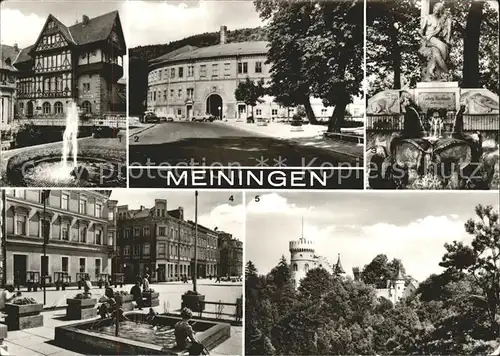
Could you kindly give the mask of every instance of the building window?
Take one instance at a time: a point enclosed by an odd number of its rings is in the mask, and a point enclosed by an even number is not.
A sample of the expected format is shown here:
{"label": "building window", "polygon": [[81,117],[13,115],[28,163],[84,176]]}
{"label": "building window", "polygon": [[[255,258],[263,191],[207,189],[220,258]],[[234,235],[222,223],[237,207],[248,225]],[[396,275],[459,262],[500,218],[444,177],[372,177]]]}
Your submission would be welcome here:
{"label": "building window", "polygon": [[327,110],[328,109],[325,108],[321,109],[321,114],[322,116],[326,116],[327,114]]}
{"label": "building window", "polygon": [[260,109],[256,109],[256,114],[257,116],[261,116],[262,114],[262,110]]}
{"label": "building window", "polygon": [[42,106],[43,112],[45,114],[50,114],[51,112],[51,104],[48,102],[44,102]]}
{"label": "building window", "polygon": [[82,214],[86,215],[87,213],[87,203],[85,199],[80,198],[79,203],[79,213]]}
{"label": "building window", "polygon": [[80,232],[80,242],[85,243],[87,239],[86,240],[87,234],[87,228],[85,227],[83,227]]}
{"label": "building window", "polygon": [[177,115],[180,116],[182,115],[182,110],[180,109],[177,110]]}
{"label": "building window", "polygon": [[143,247],[143,255],[146,256],[150,256],[150,245],[149,243],[145,243]]}
{"label": "building window", "polygon": [[182,96],[182,89],[178,89],[178,97],[181,98]]}
{"label": "building window", "polygon": [[190,77],[194,76],[194,66],[190,65],[192,66],[188,66],[188,69],[187,76]]}
{"label": "building window", "polygon": [[304,269],[306,273],[309,271],[309,265],[307,264],[305,264]]}
{"label": "building window", "polygon": [[101,218],[102,216],[102,205],[100,204],[96,204],[96,217]]}
{"label": "building window", "polygon": [[200,65],[200,77],[202,78],[206,77],[206,65]]}
{"label": "building window", "polygon": [[141,232],[141,229],[139,228],[134,228],[134,237],[139,237]]}
{"label": "building window", "polygon": [[159,235],[162,236],[166,236],[166,228],[164,227],[159,227]]}
{"label": "building window", "polygon": [[62,232],[61,230],[62,236],[61,235],[62,240],[70,241],[69,240],[69,235],[70,227],[69,223],[62,223]]}
{"label": "building window", "polygon": [[247,74],[248,72],[248,63],[246,62],[239,62],[238,65],[238,73],[241,74]]}
{"label": "building window", "polygon": [[154,91],[153,94],[153,101],[156,101],[156,91]]}
{"label": "building window", "polygon": [[102,243],[102,231],[100,230],[96,230],[95,233],[96,241],[94,242],[98,245],[101,245]]}
{"label": "building window", "polygon": [[86,93],[90,92],[90,83],[83,83],[83,92]]}
{"label": "building window", "polygon": [[194,88],[188,88],[187,91],[187,97],[191,99],[193,99],[194,95]]}
{"label": "building window", "polygon": [[133,248],[133,255],[135,256],[139,256],[140,254],[140,245],[134,245]]}
{"label": "building window", "polygon": [[114,212],[113,210],[109,210],[108,213],[108,220],[110,221],[114,221]]}
{"label": "building window", "polygon": [[278,114],[278,110],[276,109],[272,109],[272,116],[277,116]]}
{"label": "building window", "polygon": [[173,97],[174,97],[174,89],[171,89],[170,92],[170,96]]}
{"label": "building window", "polygon": [[61,209],[69,210],[69,195],[65,194],[62,194],[61,199]]}
{"label": "building window", "polygon": [[166,255],[166,244],[162,243],[160,244],[158,244],[158,257],[165,257]]}
{"label": "building window", "polygon": [[26,190],[22,189],[15,189],[14,191],[14,195],[16,198],[20,198],[25,199],[26,197]]}
{"label": "building window", "polygon": [[147,227],[144,227],[144,236],[150,236],[150,230],[149,226],[145,226]]}
{"label": "building window", "polygon": [[19,110],[22,115],[24,112],[24,103],[19,103]]}
{"label": "building window", "polygon": [[183,74],[184,68],[182,67],[180,67],[178,68],[179,78],[183,78]]}
{"label": "building window", "polygon": [[224,66],[224,76],[230,76],[230,63],[225,63]]}
{"label": "building window", "polygon": [[95,260],[95,277],[98,278],[100,277],[101,269],[101,259],[97,258]]}
{"label": "building window", "polygon": [[170,78],[175,78],[175,68],[171,68]]}
{"label": "building window", "polygon": [[164,90],[163,93],[163,100],[165,100],[166,102],[167,98],[167,90]]}
{"label": "building window", "polygon": [[17,234],[20,235],[26,235],[26,226],[27,216],[22,215],[18,215],[17,218]]}
{"label": "building window", "polygon": [[54,105],[54,112],[57,114],[62,114],[63,112],[63,104],[60,102],[56,102]]}
{"label": "building window", "polygon": [[218,64],[212,64],[212,77],[218,77]]}
{"label": "building window", "polygon": [[255,62],[255,73],[262,73],[262,62]]}
{"label": "building window", "polygon": [[68,270],[69,262],[69,258],[67,257],[61,257],[61,271],[64,272],[69,272]]}
{"label": "building window", "polygon": [[124,248],[123,254],[125,255],[123,256],[129,256],[130,254],[130,245],[126,245]]}
{"label": "building window", "polygon": [[81,104],[81,108],[84,113],[91,113],[92,111],[92,106],[90,102],[89,101],[85,101]]}

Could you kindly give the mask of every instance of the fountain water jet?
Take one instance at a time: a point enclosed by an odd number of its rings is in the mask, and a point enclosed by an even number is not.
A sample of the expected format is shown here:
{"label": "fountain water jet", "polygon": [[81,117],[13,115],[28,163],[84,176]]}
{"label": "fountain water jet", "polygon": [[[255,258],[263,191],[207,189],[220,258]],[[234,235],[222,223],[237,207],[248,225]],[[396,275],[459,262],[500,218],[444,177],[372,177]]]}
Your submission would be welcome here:
{"label": "fountain water jet", "polygon": [[[69,105],[66,117],[66,127],[63,136],[62,165],[62,169],[66,176],[74,169],[77,167],[78,142],[77,143],[78,131],[78,123],[79,115],[78,108],[75,102],[73,102]],[[68,163],[70,153],[72,153],[73,164],[71,167]]]}

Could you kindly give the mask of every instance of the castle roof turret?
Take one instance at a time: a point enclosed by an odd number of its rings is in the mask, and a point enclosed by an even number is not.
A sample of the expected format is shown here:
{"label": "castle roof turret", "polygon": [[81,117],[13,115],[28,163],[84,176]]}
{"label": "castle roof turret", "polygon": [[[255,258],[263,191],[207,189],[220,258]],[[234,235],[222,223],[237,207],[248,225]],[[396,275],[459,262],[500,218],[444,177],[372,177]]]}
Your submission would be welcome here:
{"label": "castle roof turret", "polygon": [[338,259],[337,263],[335,267],[335,273],[338,274],[345,274],[345,272],[342,266],[340,256],[340,252],[338,255]]}
{"label": "castle roof turret", "polygon": [[400,268],[398,268],[398,272],[396,277],[395,280],[405,280],[405,278],[402,273]]}

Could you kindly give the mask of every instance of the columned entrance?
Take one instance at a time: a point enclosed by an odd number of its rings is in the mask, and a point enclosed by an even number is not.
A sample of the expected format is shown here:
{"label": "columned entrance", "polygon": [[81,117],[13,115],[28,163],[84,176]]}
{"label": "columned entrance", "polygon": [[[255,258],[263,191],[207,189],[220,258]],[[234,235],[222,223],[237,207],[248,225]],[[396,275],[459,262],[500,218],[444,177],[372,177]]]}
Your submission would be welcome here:
{"label": "columned entrance", "polygon": [[186,105],[186,117],[188,121],[190,121],[192,117],[192,105]]}
{"label": "columned entrance", "polygon": [[221,96],[218,94],[212,94],[207,98],[206,103],[206,113],[221,119],[222,114],[223,102]]}

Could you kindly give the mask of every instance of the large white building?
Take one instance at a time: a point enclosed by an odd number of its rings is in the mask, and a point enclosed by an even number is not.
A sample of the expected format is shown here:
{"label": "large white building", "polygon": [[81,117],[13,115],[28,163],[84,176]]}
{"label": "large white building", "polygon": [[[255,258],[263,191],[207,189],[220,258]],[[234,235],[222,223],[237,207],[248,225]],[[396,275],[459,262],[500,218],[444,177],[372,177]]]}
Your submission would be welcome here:
{"label": "large white building", "polygon": [[[271,65],[266,63],[267,59],[268,42],[262,41],[226,43],[227,35],[227,26],[222,26],[220,32],[220,43],[217,45],[199,48],[192,46],[185,46],[155,59],[150,62],[150,69],[148,80],[147,110],[155,112],[159,116],[170,117],[182,120],[186,120],[210,114],[217,117],[228,119],[243,119],[251,115],[251,108],[235,99],[235,92],[239,82],[244,81],[248,78],[254,81],[264,80],[265,84],[271,80],[270,72]],[[284,118],[293,114],[293,110],[276,104],[273,97],[265,96],[262,103],[258,103],[254,108],[254,118]],[[329,118],[333,112],[334,107],[325,107],[320,99],[311,98],[312,108],[318,118]],[[355,103],[348,107],[352,116],[363,117],[364,103]]]}
{"label": "large white building", "polygon": [[[302,279],[305,278],[309,270],[317,268],[322,268],[332,274],[344,274],[345,272],[342,266],[339,253],[337,263],[334,265],[330,264],[328,260],[324,257],[316,254],[314,242],[303,237],[298,240],[289,241],[291,272],[291,277],[295,288],[298,288]],[[405,278],[399,270],[397,276],[392,280],[386,281],[386,288],[376,288],[376,293],[377,297],[383,297],[395,304],[403,298],[407,297],[414,293],[418,287],[417,283],[413,280]]]}

